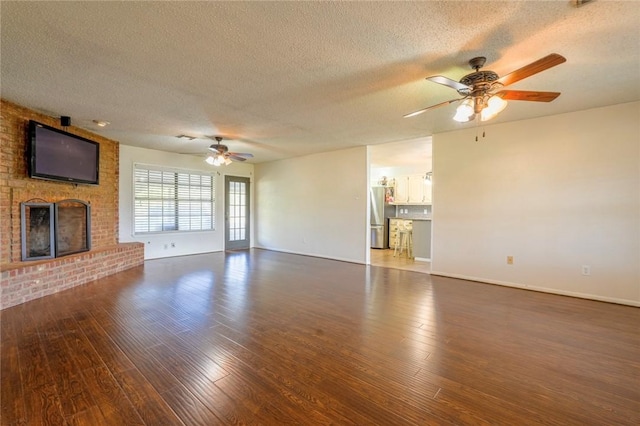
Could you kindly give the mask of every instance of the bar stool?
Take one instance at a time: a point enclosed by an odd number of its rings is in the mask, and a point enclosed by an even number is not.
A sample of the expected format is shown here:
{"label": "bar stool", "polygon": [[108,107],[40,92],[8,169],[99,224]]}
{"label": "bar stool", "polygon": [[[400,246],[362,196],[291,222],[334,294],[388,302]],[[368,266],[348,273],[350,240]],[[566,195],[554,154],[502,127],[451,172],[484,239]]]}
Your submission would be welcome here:
{"label": "bar stool", "polygon": [[[407,253],[407,258],[413,258],[413,248],[412,225],[412,221],[405,221],[404,226],[404,231],[401,237],[405,240],[403,245],[405,249],[406,247]],[[402,252],[402,246],[401,248],[401,254]]]}
{"label": "bar stool", "polygon": [[406,248],[407,251],[407,258],[413,258],[413,252],[412,248],[413,244],[412,233],[412,222],[408,221],[400,221],[398,224],[397,236],[394,249],[394,258],[398,253],[399,257]]}

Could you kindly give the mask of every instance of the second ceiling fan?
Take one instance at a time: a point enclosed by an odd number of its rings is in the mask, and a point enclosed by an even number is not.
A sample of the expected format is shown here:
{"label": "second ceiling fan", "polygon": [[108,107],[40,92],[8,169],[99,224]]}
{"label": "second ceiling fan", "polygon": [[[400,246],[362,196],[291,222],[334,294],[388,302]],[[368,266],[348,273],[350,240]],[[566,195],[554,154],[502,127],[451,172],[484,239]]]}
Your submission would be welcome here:
{"label": "second ceiling fan", "polygon": [[453,119],[460,122],[472,121],[478,114],[482,121],[490,120],[506,107],[508,100],[547,102],[552,101],[559,96],[560,92],[525,91],[519,90],[500,90],[504,87],[567,61],[563,56],[553,53],[500,78],[495,72],[487,70],[479,70],[485,65],[486,57],[477,57],[470,60],[469,64],[475,71],[463,77],[459,82],[440,75],[428,77],[425,79],[455,89],[462,97],[430,106],[405,115],[405,118],[416,116],[430,110],[456,102],[462,101]]}
{"label": "second ceiling fan", "polygon": [[219,166],[223,164],[228,165],[234,160],[239,161],[246,161],[247,157],[252,159],[253,155],[249,153],[245,153],[231,152],[226,145],[220,143],[223,139],[221,136],[209,137],[218,143],[210,145],[209,150],[212,151],[205,160],[209,164],[216,166]]}

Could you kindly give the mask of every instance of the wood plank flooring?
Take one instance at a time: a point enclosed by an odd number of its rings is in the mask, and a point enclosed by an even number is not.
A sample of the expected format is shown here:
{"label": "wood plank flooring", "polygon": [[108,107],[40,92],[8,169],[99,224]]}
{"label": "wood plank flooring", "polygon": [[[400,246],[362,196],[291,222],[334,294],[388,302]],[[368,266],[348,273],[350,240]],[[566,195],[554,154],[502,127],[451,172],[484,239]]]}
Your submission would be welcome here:
{"label": "wood plank flooring", "polygon": [[261,250],[219,253],[149,261],[143,266],[70,290],[1,311],[1,425],[225,425],[248,424],[281,425],[635,425],[640,424],[640,309],[439,277],[403,270],[355,264]]}
{"label": "wood plank flooring", "polygon": [[371,265],[417,272],[426,273],[431,273],[431,263],[428,261],[417,260],[413,258],[408,258],[405,253],[394,255],[394,249],[370,249],[370,261]]}

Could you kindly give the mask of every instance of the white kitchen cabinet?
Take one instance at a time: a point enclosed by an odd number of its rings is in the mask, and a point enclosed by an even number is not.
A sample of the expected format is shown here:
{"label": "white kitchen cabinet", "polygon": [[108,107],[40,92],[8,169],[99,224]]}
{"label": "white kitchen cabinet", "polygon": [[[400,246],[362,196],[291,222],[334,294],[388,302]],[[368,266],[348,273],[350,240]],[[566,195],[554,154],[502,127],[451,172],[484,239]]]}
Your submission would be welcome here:
{"label": "white kitchen cabinet", "polygon": [[432,202],[432,181],[430,180],[425,179],[423,175],[423,203],[426,204],[431,204]]}
{"label": "white kitchen cabinet", "polygon": [[394,218],[390,218],[392,219],[389,219],[389,236],[388,240],[390,249],[395,247],[398,236],[398,224],[404,220],[402,219]]}
{"label": "white kitchen cabinet", "polygon": [[394,179],[394,190],[395,195],[393,204],[404,204],[408,203],[409,197],[409,176],[399,176]]}
{"label": "white kitchen cabinet", "polygon": [[413,204],[418,205],[431,204],[431,182],[426,180],[424,175],[405,175],[394,178],[395,196],[393,204],[408,205]]}
{"label": "white kitchen cabinet", "polygon": [[424,203],[424,177],[420,175],[413,175],[408,177],[409,194],[408,199],[408,203],[412,204],[417,203]]}

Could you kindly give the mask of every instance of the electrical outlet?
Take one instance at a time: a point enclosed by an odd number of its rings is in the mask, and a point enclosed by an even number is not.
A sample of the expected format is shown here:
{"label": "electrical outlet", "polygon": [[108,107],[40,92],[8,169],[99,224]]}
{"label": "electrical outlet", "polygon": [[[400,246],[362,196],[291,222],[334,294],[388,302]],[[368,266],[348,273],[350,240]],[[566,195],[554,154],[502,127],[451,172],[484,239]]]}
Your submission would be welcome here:
{"label": "electrical outlet", "polygon": [[509,265],[513,265],[514,261],[514,257],[512,256],[507,256],[507,264]]}
{"label": "electrical outlet", "polygon": [[582,265],[582,275],[589,276],[590,274],[590,266],[588,265]]}
{"label": "electrical outlet", "polygon": [[164,244],[164,248],[165,250],[168,249],[168,244]]}
{"label": "electrical outlet", "polygon": [[173,248],[175,248],[175,244],[173,241],[171,244],[172,249]]}

